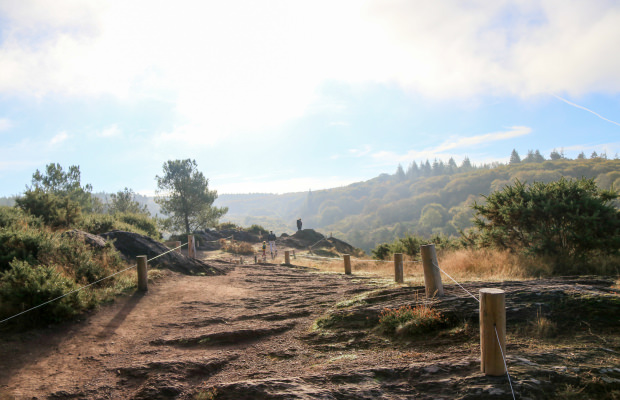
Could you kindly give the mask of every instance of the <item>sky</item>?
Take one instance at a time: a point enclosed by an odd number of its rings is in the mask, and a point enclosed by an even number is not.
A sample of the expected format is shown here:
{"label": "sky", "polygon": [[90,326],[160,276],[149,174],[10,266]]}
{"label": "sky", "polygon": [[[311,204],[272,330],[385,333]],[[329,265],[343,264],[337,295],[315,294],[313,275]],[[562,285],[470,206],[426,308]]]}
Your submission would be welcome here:
{"label": "sky", "polygon": [[217,193],[286,193],[337,187],[394,172],[400,163],[405,169],[412,162],[454,159],[459,165],[466,156],[474,163],[507,162],[513,148],[524,158],[529,150],[539,150],[546,158],[555,149],[574,159],[579,154],[605,153],[611,159],[620,153],[620,7],[618,1],[527,0],[513,1],[311,0],[154,1],[150,0],[0,0],[0,197],[24,193],[34,173],[51,163],[80,166],[82,184],[91,183],[94,192],[114,193],[127,187],[139,193],[153,195],[157,188],[155,176],[162,175],[164,162],[192,158]]}

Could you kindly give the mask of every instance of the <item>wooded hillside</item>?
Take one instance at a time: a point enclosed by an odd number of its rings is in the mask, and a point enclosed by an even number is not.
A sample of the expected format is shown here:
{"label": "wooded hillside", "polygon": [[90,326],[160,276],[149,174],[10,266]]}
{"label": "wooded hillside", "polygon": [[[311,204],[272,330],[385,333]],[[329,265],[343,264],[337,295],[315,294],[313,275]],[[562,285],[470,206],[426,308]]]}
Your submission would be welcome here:
{"label": "wooded hillside", "polygon": [[305,227],[318,229],[343,239],[356,246],[368,251],[383,242],[389,242],[410,232],[425,235],[441,234],[446,235],[458,235],[458,231],[470,227],[473,213],[471,207],[474,201],[484,201],[482,197],[502,188],[517,179],[524,183],[555,181],[562,177],[571,178],[593,178],[601,189],[620,188],[620,159],[593,158],[572,160],[562,159],[534,162],[514,162],[508,165],[497,164],[478,167],[468,165],[468,159],[458,168],[453,162],[446,164],[437,162],[418,165],[414,163],[406,171],[399,167],[394,175],[383,174],[371,180],[352,184],[341,188],[280,195],[259,194],[237,195],[220,195],[216,203],[230,207],[226,219],[243,225],[260,224],[269,229],[287,232],[294,231],[296,219],[301,217]]}

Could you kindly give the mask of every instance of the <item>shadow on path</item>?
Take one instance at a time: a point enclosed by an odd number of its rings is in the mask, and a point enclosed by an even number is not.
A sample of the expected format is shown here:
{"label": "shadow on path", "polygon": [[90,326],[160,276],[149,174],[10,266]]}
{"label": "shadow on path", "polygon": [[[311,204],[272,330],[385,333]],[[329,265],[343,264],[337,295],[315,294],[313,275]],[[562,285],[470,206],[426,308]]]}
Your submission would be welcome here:
{"label": "shadow on path", "polygon": [[148,292],[137,291],[131,296],[123,306],[97,336],[97,337],[102,338],[107,338],[113,335],[121,324],[122,324],[127,317],[145,295]]}

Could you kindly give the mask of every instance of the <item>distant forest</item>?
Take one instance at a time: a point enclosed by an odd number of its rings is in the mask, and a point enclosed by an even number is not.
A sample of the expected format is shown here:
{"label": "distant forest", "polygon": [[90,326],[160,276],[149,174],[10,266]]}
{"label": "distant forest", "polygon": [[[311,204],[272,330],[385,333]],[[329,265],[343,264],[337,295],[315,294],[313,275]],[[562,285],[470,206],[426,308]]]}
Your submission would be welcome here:
{"label": "distant forest", "polygon": [[608,159],[605,154],[592,153],[588,159],[583,153],[575,160],[566,159],[560,152],[551,152],[551,159],[546,159],[537,151],[531,151],[523,158],[514,150],[508,164],[495,163],[475,166],[466,157],[459,166],[451,158],[447,163],[437,160],[420,163],[412,162],[406,170],[400,165],[394,174],[383,174],[370,180],[332,189],[279,195],[259,194],[223,195],[218,198],[216,204],[229,206],[229,212],[223,219],[243,225],[259,224],[279,232],[293,232],[297,218],[302,218],[305,228],[315,228],[327,234],[331,234],[367,251],[371,250],[381,243],[390,242],[409,233],[427,236],[436,235],[458,236],[459,232],[472,226],[473,211],[471,205],[476,201],[484,201],[484,197],[517,179],[523,183],[556,181],[562,177],[578,179],[583,177],[595,179],[598,186],[603,189],[620,188],[620,159]]}

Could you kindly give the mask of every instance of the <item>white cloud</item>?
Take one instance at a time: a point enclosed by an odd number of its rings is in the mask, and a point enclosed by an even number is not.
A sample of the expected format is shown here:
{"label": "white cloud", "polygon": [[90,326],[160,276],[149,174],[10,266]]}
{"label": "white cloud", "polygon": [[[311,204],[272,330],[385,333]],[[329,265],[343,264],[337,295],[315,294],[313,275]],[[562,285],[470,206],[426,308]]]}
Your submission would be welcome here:
{"label": "white cloud", "polygon": [[0,92],[25,96],[90,96],[111,95],[129,102],[147,97],[172,102],[181,119],[180,127],[162,138],[176,137],[182,133],[189,142],[205,144],[236,132],[274,126],[303,114],[316,99],[317,88],[326,81],[396,84],[429,97],[443,98],[485,95],[532,95],[549,91],[577,95],[593,91],[620,92],[620,53],[614,51],[620,32],[620,6],[613,2],[513,1],[506,0],[465,2],[454,0],[420,3],[406,0],[356,1],[326,1],[254,0],[153,2],[148,0],[95,2],[73,0],[0,2],[0,12],[5,18],[0,46]]}
{"label": "white cloud", "polygon": [[368,154],[372,151],[372,149],[370,145],[366,145],[359,149],[349,149],[348,152],[351,156],[356,157],[360,157],[364,156]]}
{"label": "white cloud", "polygon": [[13,125],[11,121],[9,119],[5,118],[0,118],[0,132],[2,131],[9,130]]}
{"label": "white cloud", "polygon": [[122,132],[116,124],[114,124],[104,129],[100,132],[96,136],[107,138],[121,136]]}
{"label": "white cloud", "polygon": [[502,131],[467,137],[454,138],[445,142],[433,150],[435,152],[441,152],[457,148],[470,148],[482,144],[496,141],[509,139],[530,134],[532,132],[531,128],[523,126],[516,126],[507,131]]}
{"label": "white cloud", "polygon": [[53,146],[60,144],[66,141],[69,137],[68,133],[64,131],[62,131],[56,135],[50,140],[49,144]]}
{"label": "white cloud", "polygon": [[[515,126],[505,131],[501,131],[466,137],[454,137],[438,146],[420,150],[410,150],[403,154],[398,154],[391,151],[380,151],[371,154],[372,159],[381,165],[393,165],[396,163],[407,163],[413,160],[438,159],[447,160],[451,157],[457,159],[461,158],[465,149],[479,149],[481,145],[497,141],[510,139],[521,136],[527,135],[532,132],[531,128],[523,126]],[[458,154],[453,150],[459,149]],[[478,160],[478,162],[485,162],[485,160]]]}

